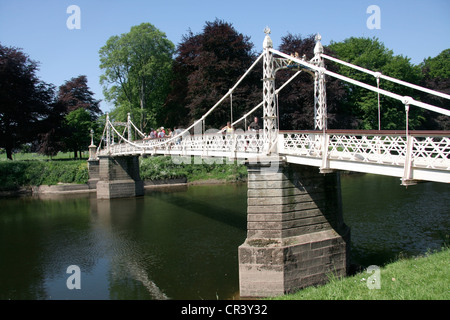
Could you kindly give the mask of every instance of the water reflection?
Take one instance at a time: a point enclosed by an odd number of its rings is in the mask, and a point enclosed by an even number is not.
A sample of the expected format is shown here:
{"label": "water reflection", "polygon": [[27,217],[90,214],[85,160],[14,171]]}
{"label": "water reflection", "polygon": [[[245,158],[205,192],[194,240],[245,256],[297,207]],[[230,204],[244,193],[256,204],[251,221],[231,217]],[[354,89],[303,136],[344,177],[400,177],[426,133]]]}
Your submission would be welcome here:
{"label": "water reflection", "polygon": [[344,220],[351,227],[352,257],[353,261],[366,267],[372,264],[383,265],[396,259],[401,255],[409,256],[422,254],[430,250],[439,250],[446,240],[449,234],[450,198],[450,185],[446,184],[426,182],[406,188],[401,186],[398,178],[373,175],[354,174],[346,176],[342,180],[342,189]]}
{"label": "water reflection", "polygon": [[[238,298],[238,246],[244,242],[246,235],[246,218],[247,186],[227,185],[185,187],[173,189],[150,189],[144,197],[124,199],[97,200],[95,194],[30,197],[0,199],[0,299],[227,299]],[[419,254],[431,249],[439,249],[449,232],[449,184],[424,183],[407,189],[399,185],[398,179],[371,175],[343,175],[341,179],[344,220],[351,228],[352,252],[353,261],[364,266],[373,264],[381,265],[397,257],[400,253]],[[67,266],[75,264],[81,268],[81,290],[70,290],[66,288]]]}

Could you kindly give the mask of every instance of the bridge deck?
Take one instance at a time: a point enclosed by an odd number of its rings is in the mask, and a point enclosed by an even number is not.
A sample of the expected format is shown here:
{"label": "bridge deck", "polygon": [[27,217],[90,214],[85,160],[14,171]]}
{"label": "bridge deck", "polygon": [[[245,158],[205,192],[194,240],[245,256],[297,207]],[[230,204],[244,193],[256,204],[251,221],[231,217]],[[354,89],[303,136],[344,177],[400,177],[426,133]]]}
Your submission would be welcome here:
{"label": "bridge deck", "polygon": [[[401,177],[406,177],[411,180],[423,180],[450,183],[450,131],[410,131],[407,136],[406,131],[375,131],[327,130],[326,132],[316,131],[280,131],[278,135],[277,148],[272,154],[282,157],[288,162],[317,167],[323,170],[345,170]],[[237,132],[233,134],[213,134],[187,135],[180,139],[173,140],[167,144],[167,139],[156,139],[135,141],[131,144],[125,143],[113,144],[107,149],[100,150],[100,155],[124,156],[129,155],[159,155],[182,156],[220,157],[228,159],[250,159],[265,156],[262,134],[251,132]]]}

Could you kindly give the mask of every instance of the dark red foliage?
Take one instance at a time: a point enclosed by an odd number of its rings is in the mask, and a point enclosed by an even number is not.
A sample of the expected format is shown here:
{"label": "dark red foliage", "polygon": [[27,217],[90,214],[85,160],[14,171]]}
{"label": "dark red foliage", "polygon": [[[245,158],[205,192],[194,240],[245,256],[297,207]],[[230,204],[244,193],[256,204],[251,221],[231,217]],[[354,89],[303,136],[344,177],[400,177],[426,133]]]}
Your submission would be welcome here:
{"label": "dark red foliage", "polygon": [[[314,129],[314,77],[306,72],[299,75],[280,92],[279,97],[280,129],[285,130],[293,129],[298,130],[310,130]],[[326,76],[326,85],[328,124],[328,128],[335,128],[344,127],[349,128],[353,121],[345,111],[339,108],[339,102],[345,99],[345,92],[341,84],[333,78]],[[300,57],[305,56],[305,60],[308,61],[314,57],[314,49],[315,45],[314,34],[304,38],[300,35],[289,34],[283,38],[279,50],[284,53],[291,54],[298,53]],[[291,70],[280,70],[276,76],[276,86],[279,87],[292,76],[295,72]],[[335,71],[333,65],[325,65],[328,70]],[[329,50],[325,46],[324,53],[329,54]]]}
{"label": "dark red foliage", "polygon": [[39,133],[48,131],[48,123],[46,120],[51,111],[50,105],[54,97],[54,86],[43,82],[37,78],[36,73],[38,69],[38,63],[32,60],[24,53],[20,49],[12,47],[5,47],[0,44],[0,146],[6,149],[7,157],[12,160],[12,152],[14,148],[20,147],[20,145],[33,141]]}
{"label": "dark red foliage", "polygon": [[[205,113],[228,92],[254,61],[255,57],[253,46],[249,38],[237,32],[231,24],[218,20],[207,22],[202,33],[195,34],[191,32],[183,36],[182,42],[178,45],[177,52],[173,67],[174,77],[172,84],[172,90],[166,101],[166,124],[186,126],[199,118]],[[262,98],[262,92],[256,88],[261,87],[260,75],[261,71],[257,70],[246,78],[233,94],[233,111],[234,119],[258,104]],[[221,128],[231,119],[230,102],[228,99],[206,119],[206,127]]]}

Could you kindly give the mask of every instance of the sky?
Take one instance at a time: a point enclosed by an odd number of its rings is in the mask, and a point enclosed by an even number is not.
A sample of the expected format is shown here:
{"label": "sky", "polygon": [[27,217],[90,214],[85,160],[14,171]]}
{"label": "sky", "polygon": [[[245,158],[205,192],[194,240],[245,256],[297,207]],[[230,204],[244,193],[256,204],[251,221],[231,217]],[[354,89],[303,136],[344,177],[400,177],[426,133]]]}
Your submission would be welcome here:
{"label": "sky", "polygon": [[[39,62],[39,78],[58,87],[71,78],[86,74],[90,88],[94,93],[96,99],[101,99],[101,110],[107,113],[113,106],[104,100],[99,78],[103,71],[99,68],[99,50],[111,36],[129,32],[131,27],[148,21],[166,34],[167,38],[177,46],[190,29],[194,33],[201,33],[206,21],[213,21],[217,18],[232,24],[237,31],[249,37],[257,52],[261,50],[265,34],[263,30],[268,25],[275,48],[280,45],[281,38],[289,33],[304,36],[321,33],[323,45],[344,40],[350,37],[376,37],[395,54],[409,57],[412,64],[419,64],[426,58],[436,56],[445,49],[450,48],[450,0],[307,0],[286,1],[248,0],[168,0],[162,1],[140,0],[0,0],[0,43],[5,46],[21,48],[31,59]],[[79,28],[69,28],[66,21],[73,22],[74,11],[66,9],[75,4],[79,9]],[[378,13],[366,9],[375,4],[379,9]],[[378,28],[368,28],[368,20],[370,26],[379,21]]]}

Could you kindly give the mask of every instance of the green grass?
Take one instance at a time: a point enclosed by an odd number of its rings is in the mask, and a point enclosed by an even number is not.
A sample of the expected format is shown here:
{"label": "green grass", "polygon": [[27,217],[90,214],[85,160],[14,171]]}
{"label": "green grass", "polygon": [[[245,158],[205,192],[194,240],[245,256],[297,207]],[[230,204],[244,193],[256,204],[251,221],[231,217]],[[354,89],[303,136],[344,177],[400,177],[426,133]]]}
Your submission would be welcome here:
{"label": "green grass", "polygon": [[20,161],[0,161],[0,191],[11,190],[15,190],[24,187],[44,185],[54,185],[60,183],[75,183],[82,184],[87,183],[88,177],[87,162],[83,160],[55,161],[29,160],[24,160]]}
{"label": "green grass", "polygon": [[230,181],[239,181],[245,179],[247,175],[247,171],[245,166],[241,164],[216,163],[199,159],[194,160],[190,158],[186,158],[184,162],[179,159],[172,160],[172,158],[170,157],[149,157],[140,159],[140,175],[142,180],[154,180],[186,177],[189,182],[210,179]]}
{"label": "green grass", "polygon": [[[60,154],[59,160],[55,157],[52,161],[48,161],[47,157],[34,154],[27,154],[16,154],[16,160],[10,161],[0,161],[0,191],[16,190],[22,187],[45,185],[54,185],[60,183],[75,183],[82,184],[87,183],[88,179],[87,160],[70,160],[70,158],[65,158],[69,154]],[[142,180],[159,180],[185,177],[189,182],[209,179],[229,181],[240,181],[245,179],[247,175],[246,166],[239,164],[231,164],[207,163],[203,160],[197,158],[198,164],[194,163],[189,160],[188,163],[180,163],[180,161],[173,161],[171,157],[159,157],[140,157],[140,175]]]}
{"label": "green grass", "polygon": [[[15,153],[12,155],[13,159],[13,161],[34,160],[73,160],[74,158],[74,153],[72,152],[60,152],[55,156],[51,157],[36,153],[30,153],[18,152],[20,153]],[[0,161],[4,160],[6,161],[7,159],[6,154],[7,153],[4,152],[0,153]],[[82,157],[87,159],[88,157],[88,152],[86,151],[82,153]]]}
{"label": "green grass", "polygon": [[296,293],[274,298],[281,300],[450,300],[450,270],[449,266],[450,258],[450,250],[448,247],[436,252],[430,252],[423,256],[412,258],[399,260],[380,268],[380,274],[381,284],[380,289],[369,289],[367,285],[368,278],[372,276],[372,273],[363,272],[350,277],[338,278],[330,275],[330,282],[322,286],[305,288]]}

